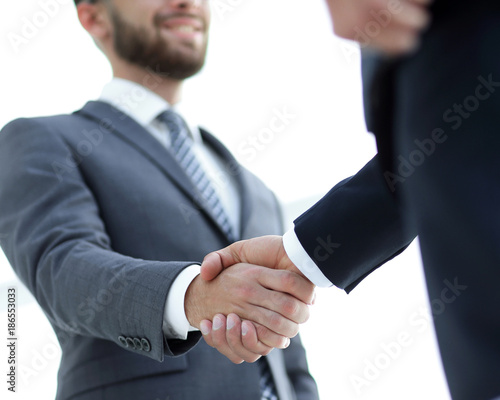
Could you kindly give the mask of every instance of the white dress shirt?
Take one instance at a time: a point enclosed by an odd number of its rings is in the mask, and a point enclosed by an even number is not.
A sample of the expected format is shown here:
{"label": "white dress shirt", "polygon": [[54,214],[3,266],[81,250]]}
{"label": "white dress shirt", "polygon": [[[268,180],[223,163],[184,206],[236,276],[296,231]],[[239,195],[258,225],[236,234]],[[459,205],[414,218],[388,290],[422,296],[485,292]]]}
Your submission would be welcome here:
{"label": "white dress shirt", "polygon": [[[193,124],[194,120],[182,110],[181,105],[172,106],[162,98],[143,86],[130,81],[114,77],[103,89],[99,100],[109,103],[136,121],[155,137],[160,143],[168,149],[171,144],[168,129],[164,123],[160,122],[157,118],[160,114],[168,109],[172,108],[183,117],[189,127],[189,132],[193,141],[193,150],[218,196],[235,232],[240,232],[240,223],[241,201],[237,189],[235,178],[226,168],[223,162],[212,149],[204,145],[198,126]],[[190,284],[200,272],[200,265],[191,265],[182,271],[174,281],[168,294],[164,313],[163,330],[165,336],[170,339],[186,339],[188,332],[197,330],[190,325],[185,315],[184,302],[186,292]]]}
{"label": "white dress shirt", "polygon": [[297,237],[294,229],[290,229],[283,237],[283,244],[285,251],[292,262],[312,283],[319,287],[329,287],[333,286],[332,282],[326,277],[304,249]]}

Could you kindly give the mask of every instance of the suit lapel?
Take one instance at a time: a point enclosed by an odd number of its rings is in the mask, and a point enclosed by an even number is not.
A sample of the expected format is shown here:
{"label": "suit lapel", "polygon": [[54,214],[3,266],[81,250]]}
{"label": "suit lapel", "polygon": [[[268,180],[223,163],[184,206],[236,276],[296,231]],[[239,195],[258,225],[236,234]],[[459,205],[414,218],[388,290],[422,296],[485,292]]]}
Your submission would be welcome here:
{"label": "suit lapel", "polygon": [[277,205],[277,201],[273,194],[258,178],[241,166],[223,144],[220,143],[217,139],[207,132],[201,129],[203,140],[216,151],[219,155],[227,164],[229,169],[236,180],[241,200],[241,230],[238,236],[242,239],[247,239],[268,234],[274,234],[281,235],[283,232],[283,222],[281,212]]}
{"label": "suit lapel", "polygon": [[[147,159],[156,166],[200,209],[217,227],[220,231],[224,234],[212,214],[210,209],[203,200],[197,189],[175,159],[173,155],[147,131],[134,120],[127,115],[105,102],[93,101],[88,103],[77,113],[94,120],[101,126],[105,127],[111,132],[129,144],[142,154]],[[214,142],[218,143],[216,150],[222,156],[220,147],[225,150],[223,156],[227,160],[229,152],[225,149],[223,145],[211,136],[210,145]]]}

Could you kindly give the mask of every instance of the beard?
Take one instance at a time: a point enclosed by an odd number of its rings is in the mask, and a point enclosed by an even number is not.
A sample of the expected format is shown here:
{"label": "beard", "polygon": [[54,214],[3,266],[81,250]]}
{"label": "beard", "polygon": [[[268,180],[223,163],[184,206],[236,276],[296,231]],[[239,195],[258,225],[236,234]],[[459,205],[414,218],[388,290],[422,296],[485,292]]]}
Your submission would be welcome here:
{"label": "beard", "polygon": [[145,28],[136,27],[123,19],[115,9],[111,14],[114,31],[114,48],[119,57],[133,64],[149,69],[162,76],[177,80],[183,80],[192,76],[199,72],[203,66],[205,61],[207,46],[207,42],[198,50],[196,45],[192,43],[185,43],[184,46],[191,50],[188,52],[173,48],[168,41],[161,36],[160,24],[163,19],[159,16],[154,17],[155,35],[149,34]]}

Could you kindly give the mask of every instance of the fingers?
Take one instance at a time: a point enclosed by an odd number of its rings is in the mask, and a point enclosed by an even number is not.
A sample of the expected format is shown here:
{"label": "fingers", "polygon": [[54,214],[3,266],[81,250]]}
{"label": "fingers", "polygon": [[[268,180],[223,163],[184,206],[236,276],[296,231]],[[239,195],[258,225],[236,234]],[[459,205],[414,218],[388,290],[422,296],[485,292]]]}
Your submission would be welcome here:
{"label": "fingers", "polygon": [[[272,348],[284,349],[288,347],[290,343],[290,338],[279,335],[260,324],[254,322],[251,323],[256,330],[258,340],[267,347]],[[252,347],[245,346],[248,348],[252,349]],[[247,341],[243,340],[244,344]]]}
{"label": "fingers", "polygon": [[243,358],[238,356],[229,346],[226,339],[226,328],[227,324],[226,317],[218,313],[214,318],[213,323],[209,321],[203,321],[200,325],[202,328],[202,333],[204,338],[208,345],[215,348],[232,362],[236,364],[240,364],[245,361]]}
{"label": "fingers", "polygon": [[[246,320],[242,322],[241,333],[241,345],[251,352],[264,356],[268,354],[272,351],[274,347],[274,343],[271,343],[271,346],[266,345],[260,341],[256,327],[251,321],[246,321]],[[275,342],[277,346],[281,346],[284,338],[287,344],[290,339],[281,337],[270,332],[278,338],[278,342]],[[233,339],[228,338],[228,339],[233,350],[236,344],[240,344],[237,337]]]}
{"label": "fingers", "polygon": [[[288,337],[293,337],[297,335],[299,331],[299,324],[292,320],[288,319],[279,313],[265,308],[257,306],[246,312],[244,318],[257,323],[265,327],[279,336]],[[260,302],[266,303],[267,299]]]}
{"label": "fingers", "polygon": [[[274,347],[281,348],[286,348],[290,344],[290,340],[275,334],[261,325],[253,323],[249,321],[242,321],[236,314],[230,314],[227,318],[220,314],[215,316],[213,324],[209,321],[202,321],[200,325],[202,330],[203,336],[208,345],[216,349],[234,363],[238,364],[244,361],[252,363],[256,361],[262,356],[269,354]],[[262,338],[270,342],[272,346],[267,346],[258,339]]]}
{"label": "fingers", "polygon": [[[248,321],[241,322],[241,329],[239,326],[241,320],[233,313],[229,317],[234,318],[234,327],[228,323],[213,331],[211,321],[205,320],[200,323],[200,328],[207,344],[212,347],[216,348],[225,355],[231,353],[243,360],[243,354],[236,350],[240,343],[244,348],[252,353],[259,355],[267,355],[273,348],[284,349],[288,347],[290,343],[290,339],[277,334],[260,324]],[[225,324],[226,319],[222,314],[216,315],[219,324]],[[239,361],[237,357],[233,362]],[[250,362],[246,359],[244,360]]]}
{"label": "fingers", "polygon": [[206,343],[211,347],[215,347],[215,345],[212,338],[212,321],[206,320],[202,320],[200,323],[200,330]]}
{"label": "fingers", "polygon": [[262,269],[258,280],[260,284],[269,289],[279,292],[287,293],[303,303],[307,304],[311,304],[314,296],[315,285],[306,278],[293,272],[267,269]]}
{"label": "fingers", "polygon": [[260,342],[257,336],[257,332],[254,326],[251,322],[247,321],[242,322],[238,316],[234,314],[230,314],[227,318],[226,340],[230,348],[237,356],[250,363],[257,361],[262,355],[267,355],[273,349]]}
{"label": "fingers", "polygon": [[[207,282],[198,277],[193,280],[187,289],[184,301],[184,307],[187,319],[194,326],[199,326],[200,321],[212,319],[216,313],[227,315],[234,313],[246,319],[260,323],[280,335],[290,337],[295,336],[298,331],[298,321],[306,320],[304,305],[299,305],[300,301],[287,294],[268,289],[259,282],[259,278],[262,272],[269,269],[247,264],[238,264],[232,268],[228,269],[213,281]],[[215,325],[211,328],[216,330]]]}
{"label": "fingers", "polygon": [[[270,290],[268,295],[260,300],[260,305],[266,309],[271,310],[277,313],[276,319],[283,318],[295,324],[303,324],[309,319],[310,313],[308,305],[288,294]],[[290,337],[289,332],[282,332],[274,331],[284,335]],[[268,318],[272,318],[274,317],[268,314]],[[272,329],[269,325],[268,327]]]}
{"label": "fingers", "polygon": [[315,286],[310,282],[294,273],[287,271],[275,270],[247,264],[240,264],[226,273],[237,275],[241,280],[237,287],[233,284],[231,288],[238,294],[231,297],[232,301],[237,297],[243,300],[238,308],[234,308],[228,312],[237,314],[243,318],[260,324],[279,335],[290,338],[296,336],[299,330],[299,325],[307,321],[310,314],[308,305],[294,296],[298,296],[311,304]]}
{"label": "fingers", "polygon": [[273,349],[260,342],[257,336],[257,331],[253,323],[246,321],[242,322],[238,316],[234,314],[230,314],[227,318],[219,314],[214,317],[213,325],[210,321],[205,320],[200,324],[204,338],[208,345],[215,348],[232,362],[238,364],[242,363],[243,361],[251,363],[256,361],[263,355],[267,355]]}
{"label": "fingers", "polygon": [[[276,278],[275,274],[282,275],[283,272],[288,275],[293,274],[285,271],[274,271],[263,268],[259,268],[255,271],[257,274],[257,285],[251,288],[246,288],[241,295],[247,303],[240,309],[236,309],[231,311],[246,319],[262,325],[277,334],[288,338],[296,336],[299,330],[299,324],[306,322],[309,317],[309,308],[306,304],[289,294],[280,292],[285,288],[279,285],[284,281],[278,277]],[[273,283],[271,279],[275,279]]]}
{"label": "fingers", "polygon": [[[186,316],[193,326],[199,326],[199,321],[211,319],[217,313],[227,315],[234,313],[245,319],[255,322],[284,337],[295,337],[299,330],[299,324],[306,322],[309,317],[309,308],[303,301],[296,298],[296,295],[311,304],[314,287],[309,281],[290,271],[274,270],[249,264],[240,263],[225,271],[212,281],[208,282],[199,277],[195,278],[191,283],[186,292],[185,305]],[[262,342],[269,346],[271,342]],[[270,338],[276,342],[278,338]]]}

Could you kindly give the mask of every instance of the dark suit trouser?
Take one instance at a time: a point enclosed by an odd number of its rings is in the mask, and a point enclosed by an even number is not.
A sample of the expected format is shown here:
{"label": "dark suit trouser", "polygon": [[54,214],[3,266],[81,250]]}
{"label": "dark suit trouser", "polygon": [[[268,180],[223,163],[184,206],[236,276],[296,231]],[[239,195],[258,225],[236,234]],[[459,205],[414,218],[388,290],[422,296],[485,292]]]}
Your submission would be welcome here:
{"label": "dark suit trouser", "polygon": [[397,70],[395,85],[396,111],[394,115],[395,148],[392,184],[401,188],[409,222],[417,225],[428,289],[440,351],[453,400],[489,400],[500,395],[500,51],[500,12],[492,10],[483,12],[472,4],[467,12],[436,16],[432,28],[425,34],[422,48],[418,53],[402,63]]}

